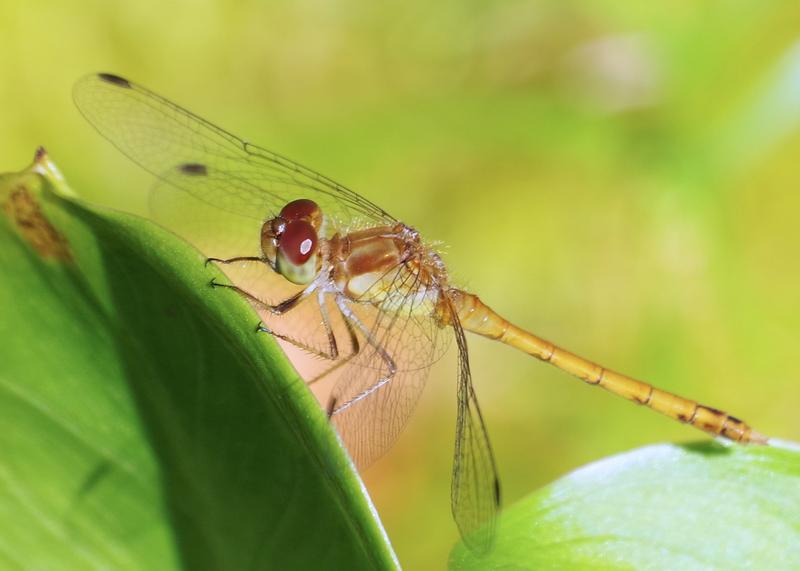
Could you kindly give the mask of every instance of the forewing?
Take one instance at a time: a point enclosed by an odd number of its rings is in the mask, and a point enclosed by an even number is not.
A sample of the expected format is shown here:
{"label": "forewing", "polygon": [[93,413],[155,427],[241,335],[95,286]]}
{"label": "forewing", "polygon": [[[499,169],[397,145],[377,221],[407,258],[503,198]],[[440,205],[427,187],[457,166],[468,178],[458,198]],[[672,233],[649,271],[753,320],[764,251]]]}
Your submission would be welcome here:
{"label": "forewing", "polygon": [[[395,220],[376,205],[332,180],[269,150],[252,145],[143,87],[120,77],[109,74],[92,74],[81,79],[75,86],[73,94],[76,105],[89,122],[121,151],[148,171],[201,200],[220,209],[247,217],[262,219],[278,213],[287,202],[299,198],[309,198],[317,202],[327,216],[348,227],[390,223]],[[173,176],[176,169],[187,176]]]}
{"label": "forewing", "polygon": [[488,551],[493,543],[496,517],[500,504],[500,489],[494,457],[485,424],[478,404],[471,377],[466,338],[455,311],[451,307],[452,323],[458,351],[458,403],[455,447],[451,496],[451,505],[454,518],[464,541],[470,549],[480,553]]}

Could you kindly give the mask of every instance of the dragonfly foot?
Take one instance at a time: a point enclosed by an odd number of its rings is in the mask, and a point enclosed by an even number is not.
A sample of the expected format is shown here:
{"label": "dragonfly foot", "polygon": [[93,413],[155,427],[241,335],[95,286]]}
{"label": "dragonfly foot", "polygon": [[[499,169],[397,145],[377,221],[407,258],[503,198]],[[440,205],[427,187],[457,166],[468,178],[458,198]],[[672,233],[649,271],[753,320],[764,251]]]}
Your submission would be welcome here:
{"label": "dragonfly foot", "polygon": [[256,328],[256,332],[264,333],[272,335],[273,331],[263,324],[263,322],[259,322],[259,323]]}
{"label": "dragonfly foot", "polygon": [[232,288],[233,286],[227,284],[219,283],[216,279],[215,277],[210,280],[209,285],[211,287],[214,289],[219,288]]}

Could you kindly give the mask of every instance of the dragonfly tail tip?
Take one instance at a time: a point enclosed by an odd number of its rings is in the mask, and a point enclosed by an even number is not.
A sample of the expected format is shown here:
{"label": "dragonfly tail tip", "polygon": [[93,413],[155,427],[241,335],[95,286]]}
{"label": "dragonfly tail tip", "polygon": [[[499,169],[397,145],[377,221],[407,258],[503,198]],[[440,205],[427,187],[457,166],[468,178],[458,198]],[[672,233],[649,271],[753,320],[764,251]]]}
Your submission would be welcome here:
{"label": "dragonfly tail tip", "polygon": [[758,431],[752,430],[749,437],[748,443],[758,445],[768,445],[770,440],[767,436],[760,433]]}

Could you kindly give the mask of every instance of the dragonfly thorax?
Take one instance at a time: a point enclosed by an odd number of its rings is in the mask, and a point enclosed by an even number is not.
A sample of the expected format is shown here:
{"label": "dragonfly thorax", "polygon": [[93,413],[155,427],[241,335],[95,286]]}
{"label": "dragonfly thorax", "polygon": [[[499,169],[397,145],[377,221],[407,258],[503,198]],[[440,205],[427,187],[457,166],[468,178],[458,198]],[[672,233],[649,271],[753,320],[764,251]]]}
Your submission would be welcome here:
{"label": "dragonfly thorax", "polygon": [[279,215],[265,222],[261,230],[261,247],[264,255],[272,268],[294,284],[308,284],[314,279],[320,270],[322,261],[319,251],[320,241],[318,233],[322,222],[322,214],[318,204],[307,199],[299,199],[288,203],[281,211]]}
{"label": "dragonfly thorax", "polygon": [[440,290],[446,283],[443,264],[437,254],[423,245],[416,231],[401,223],[390,226],[377,226],[351,232],[344,235],[335,235],[329,242],[332,265],[332,280],[338,290],[351,299],[379,305],[385,310],[394,311],[406,308],[418,308],[423,312],[430,312],[430,307],[438,298]]}

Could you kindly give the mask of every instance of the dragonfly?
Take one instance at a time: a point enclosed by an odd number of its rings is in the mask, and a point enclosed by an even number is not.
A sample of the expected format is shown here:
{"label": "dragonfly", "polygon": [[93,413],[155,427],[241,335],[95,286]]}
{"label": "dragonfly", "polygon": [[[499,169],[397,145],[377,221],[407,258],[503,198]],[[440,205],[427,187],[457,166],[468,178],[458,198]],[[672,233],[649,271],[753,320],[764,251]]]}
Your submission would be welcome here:
{"label": "dragonfly", "polygon": [[493,339],[550,364],[584,381],[703,431],[739,443],[765,444],[768,439],[743,421],[720,410],[671,393],[602,366],[566,350],[514,324],[491,309],[480,298],[451,284],[442,257],[418,232],[367,199],[331,179],[270,150],[251,144],[142,86],[112,73],[98,73],[81,78],[74,87],[74,102],[88,121],[125,155],[158,178],[150,197],[153,216],[192,243],[230,278],[230,283],[210,282],[216,288],[232,290],[249,301],[262,319],[257,332],[268,334],[322,362],[322,368],[305,382],[335,378],[327,405],[328,414],[358,469],[363,470],[392,446],[414,410],[432,366],[454,340],[457,351],[457,415],[451,490],[452,515],[468,548],[485,553],[493,544],[501,496],[496,463],[472,380],[465,331]]}

